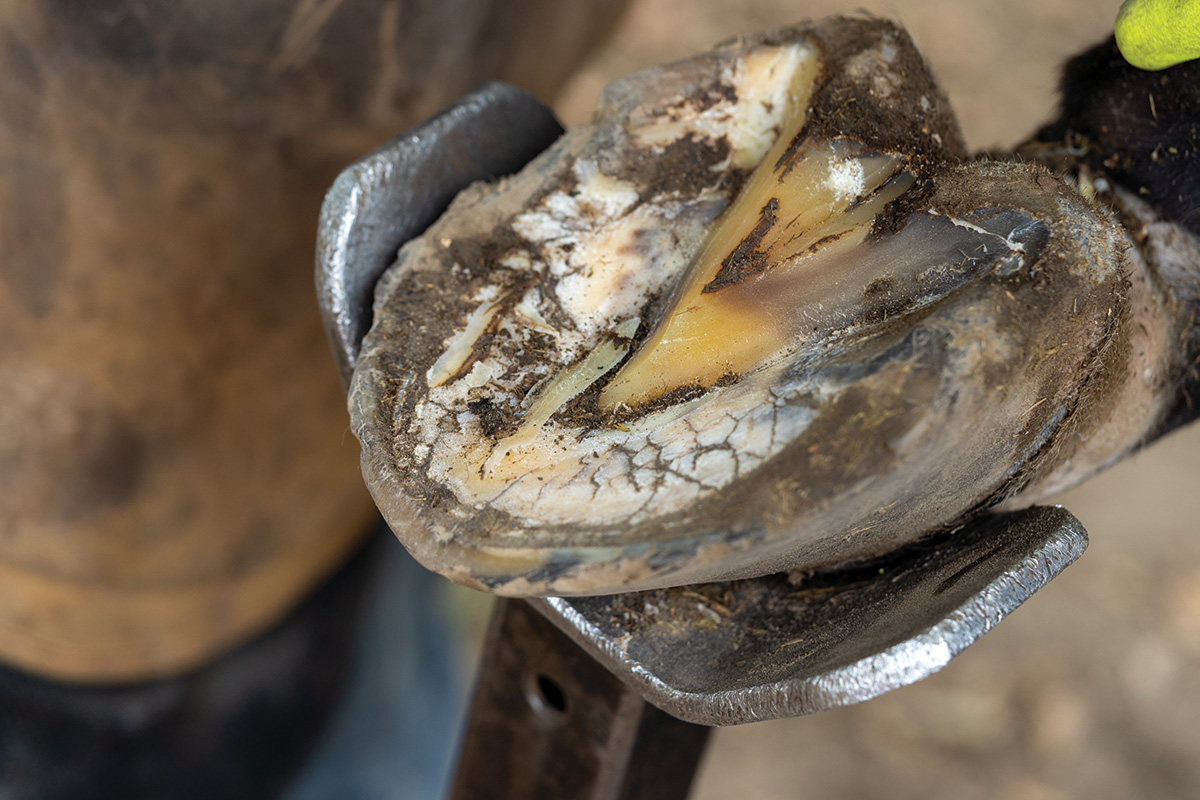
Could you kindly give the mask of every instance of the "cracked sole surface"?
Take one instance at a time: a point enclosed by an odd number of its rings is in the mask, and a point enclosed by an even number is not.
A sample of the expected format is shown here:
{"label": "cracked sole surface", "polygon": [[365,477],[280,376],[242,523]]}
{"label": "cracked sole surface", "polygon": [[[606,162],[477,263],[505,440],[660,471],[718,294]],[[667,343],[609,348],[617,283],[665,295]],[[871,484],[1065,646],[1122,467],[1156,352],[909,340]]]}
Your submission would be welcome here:
{"label": "cracked sole surface", "polygon": [[690,60],[633,75],[607,89],[593,125],[575,129],[515,178],[466,190],[441,220],[405,248],[377,291],[376,315],[351,387],[351,410],[368,484],[393,529],[422,563],[461,582],[505,594],[605,593],[803,569],[878,555],[1021,493],[1031,503],[1041,484],[1071,482],[1140,442],[1160,409],[1146,398],[1147,415],[1114,428],[1116,402],[1141,391],[1135,376],[1161,376],[1162,315],[1135,320],[1134,307],[1160,305],[1114,220],[1038,166],[966,161],[954,120],[906,34],[884,21],[837,19],[736,42]]}

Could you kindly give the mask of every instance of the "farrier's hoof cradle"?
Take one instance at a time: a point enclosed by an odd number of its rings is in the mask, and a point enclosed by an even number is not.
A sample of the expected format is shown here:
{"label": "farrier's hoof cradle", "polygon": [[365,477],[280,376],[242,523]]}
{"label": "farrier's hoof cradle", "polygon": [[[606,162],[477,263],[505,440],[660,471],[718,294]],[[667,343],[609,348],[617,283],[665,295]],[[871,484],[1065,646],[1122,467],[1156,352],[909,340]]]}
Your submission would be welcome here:
{"label": "farrier's hoof cradle", "polygon": [[509,595],[612,593],[828,565],[890,551],[1017,492],[1070,472],[1080,409],[1105,405],[1091,396],[1128,370],[1114,353],[1130,350],[1124,237],[1108,217],[1044,170],[1019,164],[967,162],[953,115],[907,35],[890,23],[868,19],[834,19],[725,45],[695,58],[633,75],[608,87],[593,125],[576,128],[514,178],[469,188],[425,235],[407,244],[378,289],[374,321],[354,377],[350,402],[368,484],[390,525],[419,560],[456,581]]}

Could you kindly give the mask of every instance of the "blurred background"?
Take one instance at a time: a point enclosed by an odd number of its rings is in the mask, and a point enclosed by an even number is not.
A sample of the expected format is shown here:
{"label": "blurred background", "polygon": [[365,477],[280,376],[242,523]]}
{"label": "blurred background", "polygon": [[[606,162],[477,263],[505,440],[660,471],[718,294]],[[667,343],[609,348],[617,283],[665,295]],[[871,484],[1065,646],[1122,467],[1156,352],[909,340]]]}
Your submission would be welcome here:
{"label": "blurred background", "polygon": [[[630,71],[686,56],[732,36],[859,8],[907,26],[949,96],[972,148],[1012,146],[1052,115],[1062,60],[1109,35],[1120,0],[842,0],[631,0],[613,28],[615,2],[531,0],[523,16],[506,5],[450,0],[268,0],[198,4],[135,0],[86,3],[0,0],[0,484],[0,797],[165,796],[151,791],[103,792],[151,766],[169,786],[192,781],[193,796],[226,796],[195,782],[223,763],[264,761],[272,787],[288,777],[279,748],[240,718],[262,705],[298,760],[321,729],[345,669],[358,675],[290,798],[374,797],[434,798],[450,755],[454,699],[467,693],[491,600],[418,571],[391,536],[382,537],[305,606],[334,609],[358,602],[365,562],[374,562],[378,589],[354,660],[346,609],[317,625],[304,609],[271,628],[369,536],[372,513],[358,475],[341,392],[314,307],[310,268],[319,199],[340,168],[490,77],[507,78],[551,102],[567,126],[586,123],[603,85]],[[695,785],[698,798],[1200,798],[1200,490],[1200,427],[1182,431],[1062,498],[1093,537],[1085,557],[940,674],[867,704],[810,717],[717,731]],[[423,616],[431,592],[451,611],[458,629],[451,643]],[[317,688],[279,690],[287,664]],[[446,644],[457,644],[460,678],[444,668]],[[605,40],[577,69],[590,37]],[[342,720],[368,721],[346,734]]]}
{"label": "blurred background", "polygon": [[[726,798],[924,798],[1031,800],[1200,797],[1200,428],[1177,433],[1058,500],[1086,525],[1092,542],[1083,558],[943,671],[926,681],[858,706],[807,717],[718,730],[711,743],[694,791],[695,800]],[[632,70],[685,56],[728,37],[809,18],[861,10],[898,20],[910,31],[955,108],[968,143],[974,149],[1013,145],[1052,115],[1059,66],[1066,58],[1110,35],[1119,0],[1007,0],[992,2],[832,0],[632,0],[616,31],[559,94],[555,107],[567,125],[586,122],[602,85]]]}

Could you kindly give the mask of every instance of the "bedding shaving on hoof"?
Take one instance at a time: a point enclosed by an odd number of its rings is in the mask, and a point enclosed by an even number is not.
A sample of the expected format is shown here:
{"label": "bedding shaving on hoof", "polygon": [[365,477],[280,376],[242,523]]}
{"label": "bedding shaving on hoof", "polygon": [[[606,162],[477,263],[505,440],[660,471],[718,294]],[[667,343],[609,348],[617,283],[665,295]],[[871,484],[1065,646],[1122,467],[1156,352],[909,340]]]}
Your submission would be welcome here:
{"label": "bedding shaving on hoof", "polygon": [[425,234],[405,246],[377,289],[374,323],[354,375],[350,406],[369,487],[390,525],[419,561],[459,582],[509,595],[607,593],[827,566],[886,553],[1002,503],[1021,505],[1090,473],[1141,443],[1165,404],[1154,390],[1169,365],[1167,315],[1121,225],[1070,185],[1039,166],[969,159],[948,104],[907,35],[889,22],[839,18],[731,42],[694,58],[631,75],[606,89],[592,124],[573,129],[517,176],[467,189]]}

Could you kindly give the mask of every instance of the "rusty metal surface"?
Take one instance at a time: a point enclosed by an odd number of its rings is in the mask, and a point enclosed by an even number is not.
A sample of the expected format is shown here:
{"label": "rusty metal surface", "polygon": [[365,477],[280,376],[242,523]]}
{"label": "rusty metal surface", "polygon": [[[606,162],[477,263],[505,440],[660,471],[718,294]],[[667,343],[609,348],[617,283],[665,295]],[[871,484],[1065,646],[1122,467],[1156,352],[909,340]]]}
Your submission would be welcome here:
{"label": "rusty metal surface", "polygon": [[485,645],[485,654],[460,754],[451,800],[475,798],[629,800],[681,800],[686,797],[710,729],[681,721],[643,702],[639,694],[547,621],[533,606],[522,600],[501,600],[497,605]]}
{"label": "rusty metal surface", "polygon": [[[1035,508],[1022,512],[985,518],[959,531],[847,571],[792,580],[779,575],[741,581],[595,598],[543,598],[531,602],[550,620],[589,652],[603,668],[625,679],[655,705],[696,724],[727,725],[804,714],[861,701],[933,674],[1083,553],[1087,539],[1082,525],[1062,508]],[[345,172],[323,207],[317,265],[318,287],[329,333],[344,370],[352,366],[358,343],[355,332],[365,329],[363,298],[349,295],[355,284],[363,293],[401,243],[417,233],[436,205],[401,181],[378,181],[380,174],[445,175],[446,151],[430,147],[425,137],[451,135],[479,155],[483,174],[503,174],[514,162],[488,162],[486,142],[494,141],[495,119],[480,111],[495,102],[513,119],[548,115],[533,98],[490,87],[466,99],[410,136],[402,136]],[[554,139],[556,126],[545,124],[527,132],[530,156]],[[446,198],[482,174],[464,170],[442,184]],[[390,215],[395,227],[380,225]]]}
{"label": "rusty metal surface", "polygon": [[794,582],[785,575],[601,597],[537,599],[531,602],[611,668],[640,688],[647,700],[683,719],[709,725],[726,725],[795,716],[860,702],[927,677],[941,668],[1082,554],[1088,539],[1082,526],[1065,508],[1037,507],[1025,511],[985,518],[953,534],[846,571],[808,576]]}

